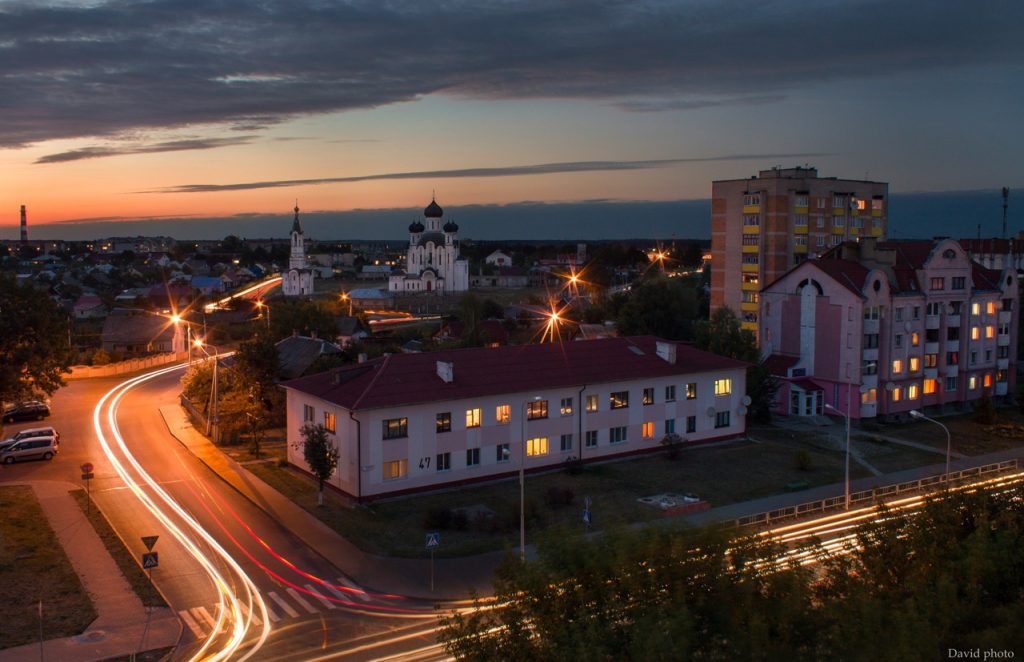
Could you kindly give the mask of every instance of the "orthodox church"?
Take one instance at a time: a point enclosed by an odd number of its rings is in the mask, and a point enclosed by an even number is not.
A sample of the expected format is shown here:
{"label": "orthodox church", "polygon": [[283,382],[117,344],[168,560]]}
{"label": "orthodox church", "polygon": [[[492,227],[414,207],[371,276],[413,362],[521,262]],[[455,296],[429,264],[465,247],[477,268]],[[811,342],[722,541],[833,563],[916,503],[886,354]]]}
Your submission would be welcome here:
{"label": "orthodox church", "polygon": [[466,292],[469,288],[468,261],[460,258],[457,236],[458,226],[450,220],[442,226],[443,209],[433,200],[424,210],[424,222],[417,220],[409,226],[409,244],[405,270],[392,273],[389,282],[390,292],[405,293],[433,292],[444,294]]}
{"label": "orthodox church", "polygon": [[314,289],[314,282],[315,272],[307,266],[304,245],[304,237],[299,218],[299,208],[296,204],[291,234],[289,264],[288,270],[282,274],[282,292],[285,297],[312,296]]}

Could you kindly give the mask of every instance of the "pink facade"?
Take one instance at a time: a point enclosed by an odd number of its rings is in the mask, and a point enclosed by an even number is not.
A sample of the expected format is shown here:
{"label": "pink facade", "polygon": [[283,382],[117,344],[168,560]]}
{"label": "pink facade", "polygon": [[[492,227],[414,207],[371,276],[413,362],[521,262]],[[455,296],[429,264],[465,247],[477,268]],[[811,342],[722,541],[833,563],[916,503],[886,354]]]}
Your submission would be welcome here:
{"label": "pink facade", "polygon": [[824,412],[826,404],[854,418],[897,417],[913,409],[959,406],[983,396],[1003,397],[1013,393],[1016,367],[1018,282],[1015,270],[993,271],[973,262],[955,240],[882,242],[865,239],[858,243],[846,243],[818,259],[800,265],[762,290],[762,347],[775,373],[783,379],[776,410],[797,416]]}

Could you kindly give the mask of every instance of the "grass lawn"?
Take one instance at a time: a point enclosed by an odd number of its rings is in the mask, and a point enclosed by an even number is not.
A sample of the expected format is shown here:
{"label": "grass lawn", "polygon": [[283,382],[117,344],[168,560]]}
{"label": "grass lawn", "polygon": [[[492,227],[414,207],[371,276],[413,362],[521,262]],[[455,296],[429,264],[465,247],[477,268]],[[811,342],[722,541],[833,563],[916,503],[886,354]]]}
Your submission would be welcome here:
{"label": "grass lawn", "polygon": [[[149,580],[146,574],[133,556],[124,545],[122,540],[114,531],[105,517],[94,501],[88,509],[89,514],[88,519],[99,536],[113,559],[145,607],[167,607],[166,603],[162,597]],[[84,490],[78,489],[71,492],[85,515],[87,509],[87,498]]]}
{"label": "grass lawn", "polygon": [[46,639],[72,636],[83,632],[97,616],[96,612],[58,539],[50,527],[32,489],[26,486],[5,486],[0,488],[0,558],[0,602],[3,606],[2,627],[0,627],[0,650],[37,641],[40,635],[39,605],[41,601],[43,613],[42,636]]}
{"label": "grass lawn", "polygon": [[[952,442],[952,450],[969,456],[990,453],[1017,447],[1024,445],[1024,415],[1016,408],[1001,408],[997,410],[997,420],[995,425],[984,425],[973,421],[973,413],[966,413],[953,416],[946,416],[936,419],[949,429]],[[944,452],[946,447],[946,435],[940,427],[929,421],[915,421],[903,424],[883,425],[877,426],[877,432],[893,437],[910,440],[932,446]],[[873,431],[865,430],[863,434],[870,436]]]}

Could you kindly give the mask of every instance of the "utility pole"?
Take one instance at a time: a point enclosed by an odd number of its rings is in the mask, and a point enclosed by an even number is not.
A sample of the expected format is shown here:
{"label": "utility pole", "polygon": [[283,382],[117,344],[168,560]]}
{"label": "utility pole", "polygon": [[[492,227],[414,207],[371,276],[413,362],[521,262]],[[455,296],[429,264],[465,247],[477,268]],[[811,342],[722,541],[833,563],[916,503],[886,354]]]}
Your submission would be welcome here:
{"label": "utility pole", "polygon": [[1008,187],[1002,187],[1002,238],[1007,239],[1007,217],[1008,199],[1009,191]]}

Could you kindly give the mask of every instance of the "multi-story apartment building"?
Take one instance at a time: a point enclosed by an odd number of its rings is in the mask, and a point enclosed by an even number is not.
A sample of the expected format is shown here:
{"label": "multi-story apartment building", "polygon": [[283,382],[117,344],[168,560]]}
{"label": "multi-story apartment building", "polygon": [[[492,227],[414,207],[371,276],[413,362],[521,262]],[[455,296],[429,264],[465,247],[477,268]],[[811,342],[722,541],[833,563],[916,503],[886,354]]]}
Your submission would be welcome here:
{"label": "multi-story apartment building", "polygon": [[817,259],[804,262],[761,290],[761,346],[773,371],[783,381],[777,403],[779,412],[794,415],[822,414],[825,404],[853,418],[897,418],[910,410],[959,406],[982,397],[1011,395],[1016,376],[1018,277],[1015,269],[990,270],[972,260],[957,241],[950,239],[929,241],[878,241],[865,237],[858,242],[846,242]]}
{"label": "multi-story apartment building", "polygon": [[712,185],[712,246],[711,309],[727,306],[739,315],[743,327],[758,333],[758,302],[760,290],[809,256],[817,255],[846,240],[867,236],[882,237],[886,234],[888,183],[819,177],[816,168],[809,167],[762,170],[758,176],[745,179],[714,181]]}
{"label": "multi-story apartment building", "polygon": [[586,462],[659,450],[666,434],[675,433],[691,444],[739,436],[745,429],[745,363],[700,351],[686,345],[643,336],[540,345],[513,346],[392,355],[286,382],[288,461],[301,470],[309,470],[303,458],[300,428],[306,423],[323,424],[340,454],[337,469],[328,481],[331,486],[359,500],[498,478],[519,472],[549,469],[573,458]]}

